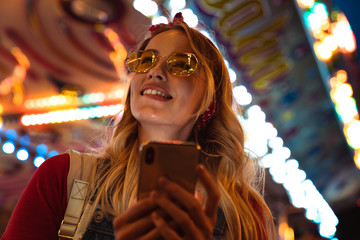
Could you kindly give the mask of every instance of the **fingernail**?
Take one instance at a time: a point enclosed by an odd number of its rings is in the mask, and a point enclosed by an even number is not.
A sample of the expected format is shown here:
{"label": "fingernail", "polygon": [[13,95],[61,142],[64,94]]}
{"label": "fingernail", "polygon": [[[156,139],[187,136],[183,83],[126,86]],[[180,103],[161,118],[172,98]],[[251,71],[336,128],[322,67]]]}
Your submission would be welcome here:
{"label": "fingernail", "polygon": [[162,186],[166,186],[168,182],[167,178],[163,177],[160,177],[159,180],[159,184]]}

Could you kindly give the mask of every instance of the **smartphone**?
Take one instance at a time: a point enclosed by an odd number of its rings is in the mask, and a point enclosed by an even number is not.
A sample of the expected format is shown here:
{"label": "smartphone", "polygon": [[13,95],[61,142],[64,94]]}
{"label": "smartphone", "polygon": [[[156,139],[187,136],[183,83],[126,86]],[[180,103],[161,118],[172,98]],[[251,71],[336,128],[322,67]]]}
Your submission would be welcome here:
{"label": "smartphone", "polygon": [[200,147],[191,142],[173,141],[160,142],[150,141],[140,145],[140,169],[138,191],[138,199],[147,198],[153,189],[158,189],[157,182],[160,176],[164,176],[180,185],[189,192],[194,193],[196,182],[196,173],[195,169],[197,164],[199,163],[200,153]]}

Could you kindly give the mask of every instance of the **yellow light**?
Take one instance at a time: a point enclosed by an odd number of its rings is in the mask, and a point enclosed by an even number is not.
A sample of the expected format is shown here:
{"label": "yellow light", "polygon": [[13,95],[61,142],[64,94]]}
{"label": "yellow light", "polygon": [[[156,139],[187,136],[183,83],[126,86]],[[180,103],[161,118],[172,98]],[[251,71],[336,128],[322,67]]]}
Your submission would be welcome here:
{"label": "yellow light", "polygon": [[347,83],[343,83],[345,84],[341,84],[337,89],[345,99],[346,98],[352,97],[353,91],[351,85]]}
{"label": "yellow light", "polygon": [[355,149],[354,161],[357,168],[360,169],[360,148],[356,148],[358,149]]}
{"label": "yellow light", "polygon": [[11,50],[12,55],[14,56],[20,65],[22,67],[28,69],[30,67],[30,63],[26,56],[24,55],[20,49],[21,48],[16,47],[12,47]]}
{"label": "yellow light", "polygon": [[294,240],[294,230],[290,227],[288,226],[287,222],[282,222],[281,224],[280,222],[279,229],[279,235],[281,239],[286,240]]}
{"label": "yellow light", "polygon": [[294,237],[294,231],[293,229],[289,227],[289,229],[288,227],[285,231],[285,240],[292,240],[296,239]]}
{"label": "yellow light", "polygon": [[345,83],[347,80],[347,72],[343,70],[340,70],[338,71],[336,76],[339,82]]}
{"label": "yellow light", "polygon": [[124,63],[123,59],[125,59],[127,55],[127,52],[124,46],[120,42],[117,33],[110,28],[106,28],[105,30],[104,28],[104,35],[106,36],[113,47],[114,49],[114,51],[109,54],[109,56],[115,67],[119,75],[124,67]]}
{"label": "yellow light", "polygon": [[321,28],[323,31],[327,31],[328,30],[330,26],[329,19],[327,18],[328,19],[324,19],[321,24]]}
{"label": "yellow light", "polygon": [[337,49],[337,44],[335,39],[332,35],[328,35],[324,38],[323,43],[323,45],[324,43],[326,47],[333,52],[334,51]]}
{"label": "yellow light", "polygon": [[298,5],[303,8],[308,8],[312,7],[315,1],[316,0],[297,0]]}
{"label": "yellow light", "polygon": [[325,35],[324,31],[323,31],[320,29],[315,29],[317,30],[313,30],[313,34],[315,38],[319,40],[324,38],[324,33]]}
{"label": "yellow light", "polygon": [[314,48],[315,52],[319,59],[324,60],[322,61],[327,61],[331,58],[333,53],[329,47],[326,43],[324,45],[324,42],[319,42],[319,41],[314,43]]}
{"label": "yellow light", "polygon": [[88,108],[84,108],[65,110],[53,111],[41,114],[23,115],[20,119],[21,123],[25,126],[35,125],[52,124],[73,121],[75,121],[92,118],[98,118],[116,115],[123,111],[124,106],[120,104],[105,106],[99,106]]}
{"label": "yellow light", "polygon": [[4,109],[2,104],[0,104],[0,114],[2,114]]}
{"label": "yellow light", "polygon": [[360,122],[359,120],[355,120],[353,121],[345,127],[345,134],[347,138],[348,143],[352,148],[356,149],[360,148]]}
{"label": "yellow light", "polygon": [[338,45],[341,51],[345,53],[350,53],[355,51],[357,46],[356,45],[356,40],[354,34],[348,21],[346,17],[343,13],[339,13],[337,16],[337,22],[333,24],[332,31]]}

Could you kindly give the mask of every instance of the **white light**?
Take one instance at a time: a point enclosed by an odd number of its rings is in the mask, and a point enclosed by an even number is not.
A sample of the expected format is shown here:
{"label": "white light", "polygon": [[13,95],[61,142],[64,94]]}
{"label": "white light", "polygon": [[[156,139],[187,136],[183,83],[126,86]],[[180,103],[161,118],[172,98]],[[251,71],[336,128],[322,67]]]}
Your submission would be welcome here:
{"label": "white light", "polygon": [[186,5],[186,1],[184,0],[170,0],[169,4],[173,11],[174,10],[178,10],[183,9]]}
{"label": "white light", "polygon": [[273,154],[269,153],[270,154],[266,154],[262,159],[262,163],[265,168],[270,168],[275,160],[274,161],[274,157]]}
{"label": "white light", "polygon": [[326,8],[326,6],[324,4],[318,3],[315,5],[314,6],[314,12],[323,20],[327,19],[328,18],[328,14]]}
{"label": "white light", "polygon": [[320,235],[323,237],[327,238],[331,238],[335,235],[336,229],[336,227],[330,224],[328,224],[320,223],[319,230]]}
{"label": "white light", "polygon": [[158,11],[158,6],[154,1],[148,0],[135,0],[133,3],[134,8],[143,14],[143,15],[147,16],[151,16],[155,15]]}
{"label": "white light", "polygon": [[152,23],[154,25],[162,23],[166,24],[168,23],[168,19],[167,18],[163,16],[161,16],[153,18]]}
{"label": "white light", "polygon": [[265,114],[258,105],[253,105],[247,110],[248,118],[252,120],[253,121],[261,122],[265,121],[266,116]]}
{"label": "white light", "polygon": [[291,155],[291,153],[290,149],[286,147],[282,147],[280,150],[282,158],[285,159],[289,158]]}
{"label": "white light", "polygon": [[23,149],[19,149],[16,154],[16,156],[19,160],[24,161],[26,161],[28,159],[29,155],[28,151],[26,149],[22,148]]}
{"label": "white light", "polygon": [[351,122],[346,130],[346,134],[348,138],[348,141],[351,147],[355,149],[360,148],[360,121],[356,120],[352,121],[354,122]]}
{"label": "white light", "polygon": [[198,24],[198,18],[191,9],[185,9],[181,11],[183,15],[184,19],[184,20],[189,26],[193,28],[197,26]]}
{"label": "white light", "polygon": [[321,18],[318,14],[314,13],[310,13],[308,17],[308,21],[312,30],[314,30],[314,31],[321,28],[322,23],[322,19]]}
{"label": "white light", "polygon": [[246,88],[244,86],[240,85],[233,88],[233,92],[234,98],[237,103],[242,106],[245,106],[251,103],[252,99],[252,98],[251,94],[248,93]]}
{"label": "white light", "polygon": [[[255,138],[251,140],[246,142],[245,145],[245,146],[258,156],[264,156],[268,151],[267,145],[263,138]],[[254,137],[253,135],[252,137]]]}
{"label": "white light", "polygon": [[229,76],[230,76],[230,80],[233,84],[236,80],[237,78],[237,76],[235,72],[232,68],[228,68]]}
{"label": "white light", "polygon": [[13,142],[11,141],[7,141],[3,144],[2,148],[3,152],[7,153],[8,154],[12,154],[15,150],[15,146]]}
{"label": "white light", "polygon": [[269,140],[268,144],[270,148],[274,149],[279,148],[283,146],[283,139],[279,137],[274,137],[276,138],[269,139]]}
{"label": "white light", "polygon": [[336,108],[337,113],[341,116],[342,121],[345,123],[349,123],[353,120],[356,115],[357,117],[358,112],[355,100],[352,98],[345,98],[341,100],[341,102]]}
{"label": "white light", "polygon": [[293,171],[294,169],[298,169],[299,165],[298,161],[294,159],[290,159],[285,162],[285,163],[287,171]]}
{"label": "white light", "polygon": [[315,208],[309,208],[308,210],[307,208],[306,214],[307,215],[305,215],[307,219],[311,220],[315,220],[317,216],[317,212]]}
{"label": "white light", "polygon": [[34,164],[37,168],[38,167],[45,161],[45,158],[40,156],[37,156],[34,160]]}
{"label": "white light", "polygon": [[265,133],[264,133],[267,138],[270,139],[276,138],[276,137],[278,133],[276,129],[273,125],[272,123],[268,122],[265,125]]}

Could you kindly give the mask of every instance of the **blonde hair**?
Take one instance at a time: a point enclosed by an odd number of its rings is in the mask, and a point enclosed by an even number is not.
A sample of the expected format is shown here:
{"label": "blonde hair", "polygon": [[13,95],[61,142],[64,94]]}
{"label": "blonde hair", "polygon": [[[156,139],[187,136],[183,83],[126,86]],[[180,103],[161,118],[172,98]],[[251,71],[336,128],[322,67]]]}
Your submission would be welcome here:
{"label": "blonde hair", "polygon": [[[227,225],[226,239],[274,239],[274,227],[271,213],[262,197],[264,170],[259,167],[258,160],[247,157],[244,148],[244,133],[235,113],[232,108],[233,102],[232,87],[227,69],[222,56],[218,49],[200,32],[182,23],[172,25],[167,25],[160,28],[140,45],[140,49],[144,49],[153,37],[162,32],[176,29],[185,33],[195,54],[203,64],[207,80],[206,85],[206,93],[201,103],[197,117],[207,109],[215,97],[216,101],[216,113],[203,130],[195,131],[195,138],[206,154],[201,161],[216,181],[221,194],[220,201],[220,207],[224,213]],[[138,123],[130,111],[130,89],[126,99],[124,113],[119,123],[115,126],[111,137],[107,146],[102,149],[98,156],[98,168],[92,184],[96,192],[94,199],[94,207],[98,204],[106,212],[115,216],[128,208],[132,201],[136,198],[139,166],[138,151],[139,147],[138,136]]]}

